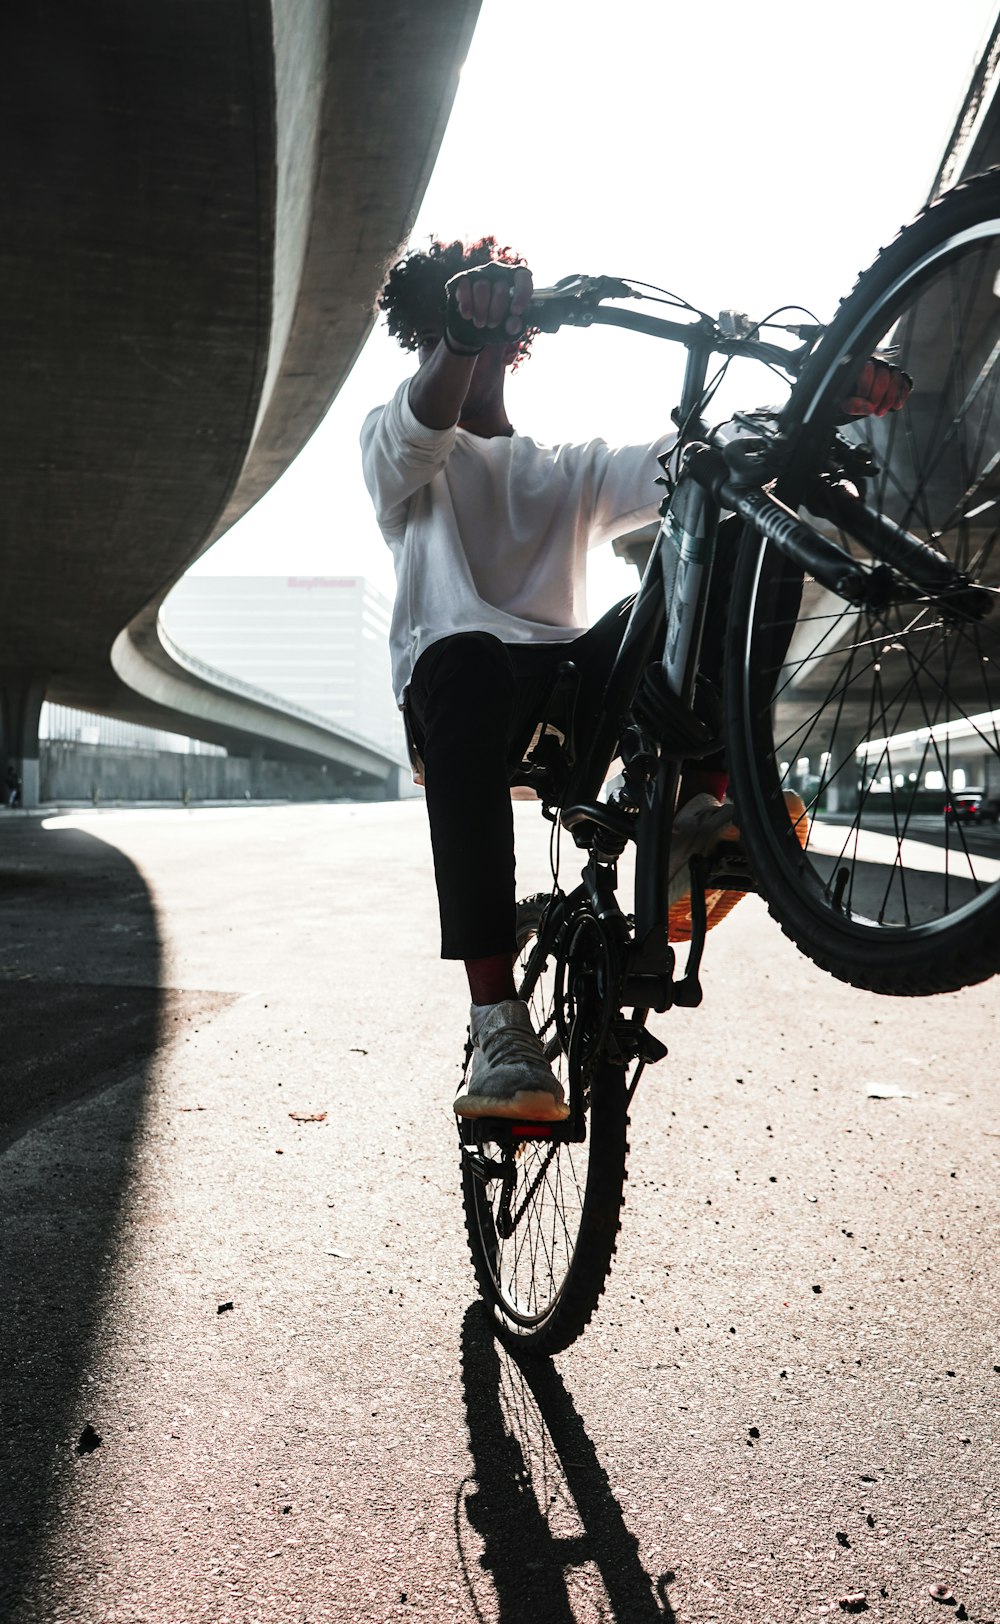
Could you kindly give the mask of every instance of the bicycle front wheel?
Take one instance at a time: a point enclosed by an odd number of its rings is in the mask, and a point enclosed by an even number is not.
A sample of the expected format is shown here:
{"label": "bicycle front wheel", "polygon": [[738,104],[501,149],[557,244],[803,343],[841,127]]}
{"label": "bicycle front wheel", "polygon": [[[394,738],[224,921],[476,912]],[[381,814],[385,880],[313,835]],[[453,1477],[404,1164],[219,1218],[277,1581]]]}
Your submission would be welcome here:
{"label": "bicycle front wheel", "polygon": [[[857,516],[833,518],[822,489],[852,480],[867,511],[928,545],[953,567],[948,591],[916,584],[905,560],[891,559],[893,589],[884,608],[859,610],[808,578],[770,544],[747,534],[733,581],[725,684],[730,765],[739,820],[752,865],[772,912],[801,949],[823,967],[856,986],[901,996],[951,990],[983,979],[1000,969],[1000,844],[995,833],[954,819],[955,796],[969,784],[1000,795],[1000,606],[988,597],[1000,589],[1000,177],[996,172],[969,182],[929,208],[882,253],[843,305],[803,373],[789,409],[795,448],[779,492],[857,559],[885,546]],[[901,412],[835,429],[840,406],[867,357],[878,353],[905,369],[913,378],[913,393]],[[955,571],[984,593],[955,593]],[[789,791],[797,792],[808,810],[807,824]]]}
{"label": "bicycle front wheel", "polygon": [[546,909],[557,905],[543,895],[518,903],[517,923],[520,954],[519,995],[526,1000],[553,1071],[561,1079],[572,1107],[569,1124],[532,1126],[480,1119],[460,1123],[463,1195],[470,1248],[478,1283],[503,1339],[510,1345],[542,1356],[562,1351],[580,1335],[590,1321],[608,1277],[616,1246],[628,1154],[624,1067],[598,1054],[584,1060],[580,1053],[581,1017],[579,976],[594,980],[589,992],[602,996],[599,943],[579,954],[569,975],[557,944],[546,940]]}

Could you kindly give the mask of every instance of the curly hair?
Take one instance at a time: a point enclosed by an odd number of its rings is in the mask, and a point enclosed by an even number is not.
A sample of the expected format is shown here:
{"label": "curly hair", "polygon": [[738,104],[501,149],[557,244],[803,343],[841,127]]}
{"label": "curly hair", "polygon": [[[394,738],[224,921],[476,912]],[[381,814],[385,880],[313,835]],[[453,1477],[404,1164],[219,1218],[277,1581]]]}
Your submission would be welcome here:
{"label": "curly hair", "polygon": [[[500,246],[494,236],[486,236],[474,242],[431,240],[426,250],[412,250],[392,265],[376,304],[377,309],[385,314],[389,333],[406,351],[415,351],[430,332],[439,335],[443,330],[446,282],[459,272],[491,261],[514,267],[526,265],[527,261],[508,246]],[[514,368],[527,356],[534,331],[528,329],[517,341],[517,354],[513,364]]]}

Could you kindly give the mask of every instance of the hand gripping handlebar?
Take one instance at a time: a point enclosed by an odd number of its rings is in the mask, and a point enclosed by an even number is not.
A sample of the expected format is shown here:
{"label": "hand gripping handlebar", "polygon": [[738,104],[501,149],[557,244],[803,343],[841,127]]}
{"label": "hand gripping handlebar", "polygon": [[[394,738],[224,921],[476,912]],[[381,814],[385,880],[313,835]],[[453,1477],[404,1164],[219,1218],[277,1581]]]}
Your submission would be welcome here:
{"label": "hand gripping handlebar", "polygon": [[[489,345],[515,343],[525,332],[536,331],[556,332],[562,325],[588,325],[601,299],[634,297],[634,293],[627,283],[616,278],[575,275],[564,278],[552,288],[536,289],[530,303],[522,316],[519,333],[510,334],[505,323],[497,327],[479,328],[460,314],[455,297],[456,283],[468,273],[463,272],[446,283],[446,325],[449,337],[473,350]],[[491,281],[502,281],[512,286],[516,268],[491,262],[474,270]]]}

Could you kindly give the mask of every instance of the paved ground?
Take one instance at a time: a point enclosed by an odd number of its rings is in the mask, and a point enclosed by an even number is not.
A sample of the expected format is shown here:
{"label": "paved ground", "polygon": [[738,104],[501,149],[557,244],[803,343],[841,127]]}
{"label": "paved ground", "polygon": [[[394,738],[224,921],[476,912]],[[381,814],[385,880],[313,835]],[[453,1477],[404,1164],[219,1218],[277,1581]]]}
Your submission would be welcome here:
{"label": "paved ground", "polygon": [[[175,1624],[319,1624],[326,1620],[652,1621],[752,1624],[847,1616],[841,1600],[862,1593],[872,1620],[1000,1619],[1000,1319],[997,1294],[998,1002],[995,984],[933,1002],[881,1001],[831,982],[798,956],[751,898],[711,941],[704,1007],[662,1021],[671,1057],[644,1081],[634,1109],[632,1176],[616,1273],[594,1326],[554,1367],[522,1370],[495,1346],[476,1307],[462,1232],[450,1111],[465,1007],[454,969],[438,963],[422,807],[407,805],[117,814],[0,823],[2,1423],[0,1617],[10,1624],[67,1619]],[[520,805],[526,891],[545,879],[535,808]]]}

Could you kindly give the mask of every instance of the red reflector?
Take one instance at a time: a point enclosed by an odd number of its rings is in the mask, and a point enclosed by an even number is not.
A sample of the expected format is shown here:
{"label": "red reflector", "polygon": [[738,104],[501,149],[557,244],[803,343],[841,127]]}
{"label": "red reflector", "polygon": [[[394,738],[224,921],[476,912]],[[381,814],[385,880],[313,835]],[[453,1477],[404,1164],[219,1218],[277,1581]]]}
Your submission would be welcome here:
{"label": "red reflector", "polygon": [[532,1124],[513,1124],[511,1129],[513,1136],[524,1138],[551,1138],[551,1128]]}

